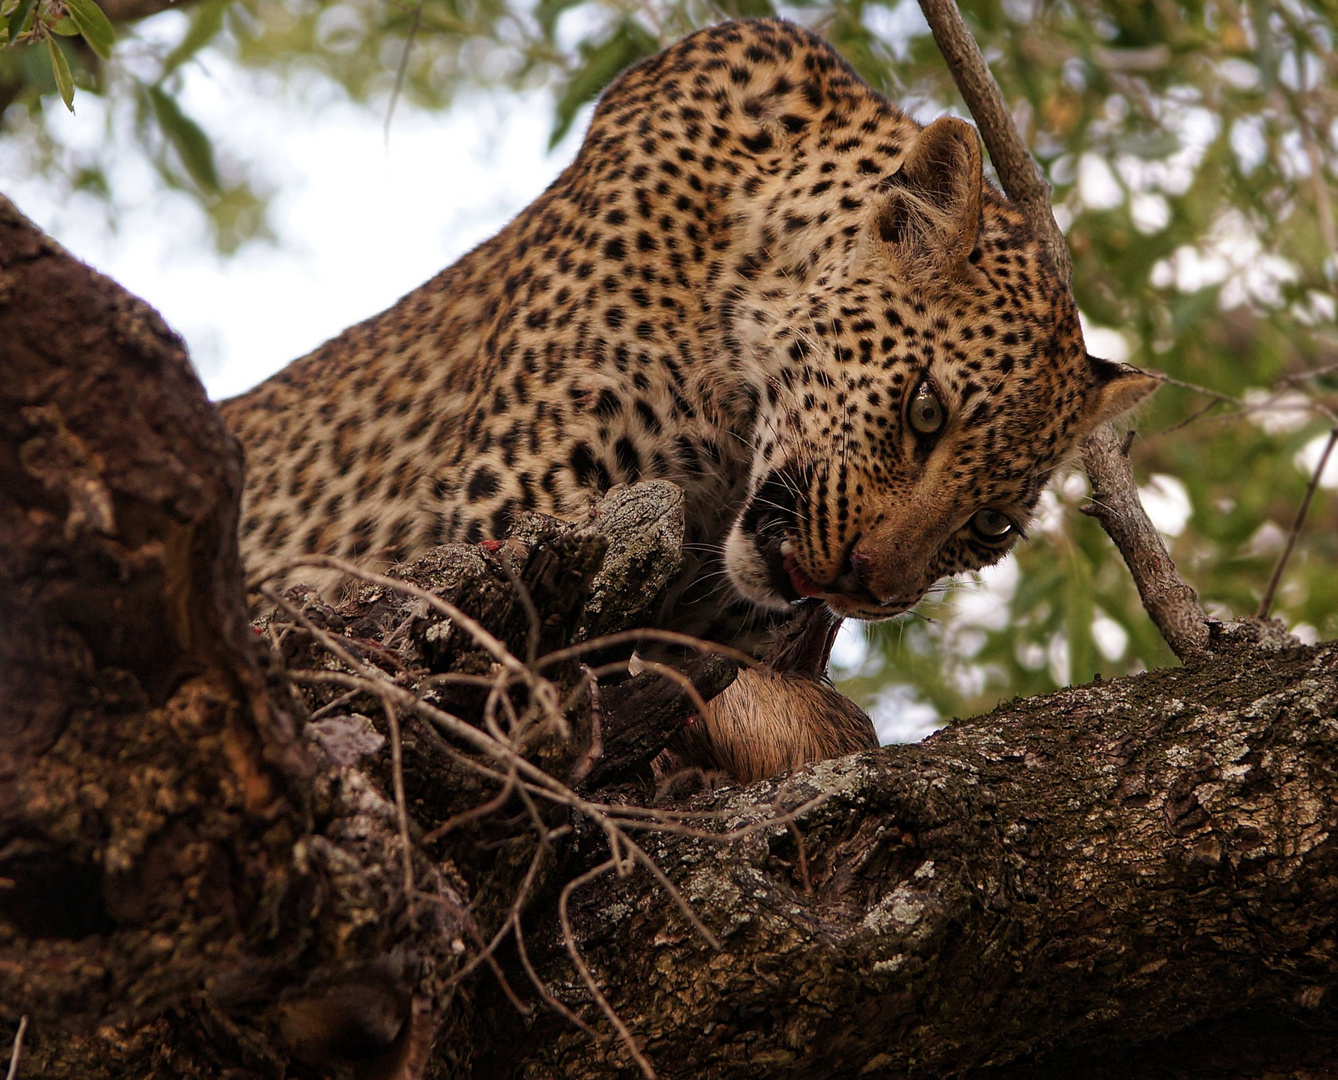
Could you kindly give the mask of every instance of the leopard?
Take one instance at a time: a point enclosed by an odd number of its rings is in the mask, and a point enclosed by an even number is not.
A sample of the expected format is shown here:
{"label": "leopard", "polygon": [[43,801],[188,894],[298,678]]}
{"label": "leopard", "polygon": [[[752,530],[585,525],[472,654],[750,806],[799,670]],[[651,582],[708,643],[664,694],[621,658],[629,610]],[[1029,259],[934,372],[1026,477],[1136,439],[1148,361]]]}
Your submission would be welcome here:
{"label": "leopard", "polygon": [[[622,73],[602,94],[576,157],[535,201],[494,236],[400,300],[220,407],[244,448],[247,465],[240,538],[251,571],[272,572],[296,555],[332,554],[373,569],[412,559],[439,544],[497,541],[522,513],[578,520],[614,485],[664,479],[682,488],[687,566],[663,623],[759,652],[755,631],[815,603],[832,619],[884,620],[911,610],[939,580],[997,563],[1024,536],[1046,482],[1095,428],[1131,410],[1158,385],[1150,373],[1088,354],[1073,293],[1022,212],[987,180],[977,130],[953,115],[920,124],[867,84],[829,43],[798,25],[774,18],[725,22],[696,32]],[[877,744],[871,723],[845,720],[824,732],[823,709],[799,717],[812,693],[785,695],[786,673],[742,675],[693,738],[716,744],[711,761],[759,763],[733,769],[744,779]]]}

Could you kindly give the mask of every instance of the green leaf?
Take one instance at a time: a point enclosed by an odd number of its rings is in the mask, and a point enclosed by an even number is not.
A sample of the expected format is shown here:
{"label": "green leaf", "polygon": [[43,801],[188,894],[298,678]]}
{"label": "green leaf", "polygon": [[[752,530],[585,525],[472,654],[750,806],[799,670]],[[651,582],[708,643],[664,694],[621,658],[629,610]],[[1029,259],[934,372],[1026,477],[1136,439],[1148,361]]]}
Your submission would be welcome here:
{"label": "green leaf", "polygon": [[583,43],[580,47],[582,64],[572,75],[556,105],[554,127],[549,140],[550,150],[567,134],[580,107],[593,99],[622,71],[637,61],[658,51],[660,45],[657,39],[630,18],[624,17],[619,22],[612,35],[598,44]]}
{"label": "green leaf", "polygon": [[108,59],[116,37],[115,31],[103,11],[94,0],[63,0],[69,15],[86,41],[96,54],[104,59]]}
{"label": "green leaf", "polygon": [[49,50],[53,73],[59,93],[68,110],[73,114],[74,85],[70,68],[62,50],[53,37],[46,37]]}
{"label": "green leaf", "polygon": [[73,19],[67,17],[59,20],[49,25],[49,29],[58,35],[66,37],[74,37],[79,36],[80,31]]}
{"label": "green leaf", "polygon": [[222,189],[217,173],[210,139],[200,126],[182,112],[178,103],[159,86],[149,86],[148,93],[159,126],[196,184],[207,193],[216,194]]}
{"label": "green leaf", "polygon": [[35,6],[36,0],[19,0],[18,4],[8,19],[8,40],[11,45],[15,43],[32,13]]}
{"label": "green leaf", "polygon": [[163,67],[163,75],[168,75],[192,57],[215,37],[221,28],[231,0],[208,0],[191,11],[191,22],[184,37],[165,59]]}
{"label": "green leaf", "polygon": [[104,199],[111,195],[111,187],[106,174],[101,167],[95,165],[78,168],[72,178],[74,190],[90,192]]}

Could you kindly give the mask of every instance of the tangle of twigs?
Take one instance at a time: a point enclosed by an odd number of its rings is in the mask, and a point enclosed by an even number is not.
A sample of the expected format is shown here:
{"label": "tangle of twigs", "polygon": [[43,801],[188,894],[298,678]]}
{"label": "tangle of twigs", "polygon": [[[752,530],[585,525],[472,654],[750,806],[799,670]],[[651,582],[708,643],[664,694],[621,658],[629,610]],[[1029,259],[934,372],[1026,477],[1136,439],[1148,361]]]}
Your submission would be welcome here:
{"label": "tangle of twigs", "polygon": [[[576,685],[565,688],[547,676],[555,667],[612,647],[657,642],[717,653],[743,663],[756,663],[746,653],[670,631],[642,630],[606,634],[537,656],[541,619],[530,594],[507,559],[501,567],[525,610],[529,626],[525,660],[515,656],[499,638],[451,602],[401,578],[375,573],[332,556],[304,556],[250,583],[274,610],[268,628],[277,641],[293,631],[305,635],[333,664],[287,672],[296,685],[337,689],[335,698],[312,712],[323,717],[365,695],[378,701],[389,731],[391,780],[402,848],[404,891],[412,899],[414,842],[405,787],[400,716],[416,715],[436,733],[433,744],[464,768],[498,785],[495,795],[451,815],[418,837],[419,848],[438,843],[459,827],[498,814],[518,800],[538,841],[498,926],[486,940],[479,934],[474,952],[450,980],[457,984],[486,963],[518,1010],[529,1011],[507,983],[495,956],[508,938],[539,999],[586,1032],[593,1030],[539,978],[525,951],[521,921],[554,840],[572,830],[568,824],[553,828],[543,807],[561,807],[593,824],[603,835],[609,858],[566,882],[559,895],[558,914],[564,944],[589,995],[645,1078],[656,1074],[638,1042],[612,1006],[582,956],[571,927],[568,905],[575,890],[612,871],[623,878],[639,867],[650,874],[705,943],[718,950],[721,942],[633,834],[639,831],[676,833],[727,843],[769,828],[786,828],[795,836],[805,890],[809,889],[806,858],[797,820],[826,800],[815,798],[771,817],[729,831],[710,828],[729,811],[685,811],[603,802],[579,793],[575,787],[599,755],[600,679],[647,670],[677,684],[699,712],[708,706],[690,679],[676,668],[636,656],[591,667],[582,663]],[[461,631],[493,661],[493,672],[484,674],[414,672],[399,658],[320,626],[298,603],[268,586],[265,581],[303,566],[330,569],[417,602]],[[528,757],[540,735],[571,739],[570,712],[586,700],[591,742],[567,779],[551,774]],[[477,724],[426,699],[422,692],[450,682],[487,690]],[[358,654],[368,650],[376,663]]]}

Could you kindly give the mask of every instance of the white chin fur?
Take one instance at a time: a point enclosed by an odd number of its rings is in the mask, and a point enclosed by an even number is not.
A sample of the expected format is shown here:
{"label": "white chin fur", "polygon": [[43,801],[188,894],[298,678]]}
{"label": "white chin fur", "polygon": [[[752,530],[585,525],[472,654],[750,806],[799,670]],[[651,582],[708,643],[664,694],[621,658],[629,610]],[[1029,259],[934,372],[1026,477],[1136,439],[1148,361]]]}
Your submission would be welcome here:
{"label": "white chin fur", "polygon": [[790,609],[791,604],[771,588],[768,575],[760,564],[753,544],[736,524],[728,535],[724,545],[724,564],[731,582],[738,593],[752,603],[767,610],[782,611]]}

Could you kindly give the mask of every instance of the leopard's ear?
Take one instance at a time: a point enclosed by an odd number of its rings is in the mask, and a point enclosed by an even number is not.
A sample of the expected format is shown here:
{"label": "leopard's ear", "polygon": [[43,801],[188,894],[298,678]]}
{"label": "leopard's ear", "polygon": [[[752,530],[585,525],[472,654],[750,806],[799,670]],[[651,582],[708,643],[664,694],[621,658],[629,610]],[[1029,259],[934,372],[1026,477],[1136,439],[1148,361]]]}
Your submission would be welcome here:
{"label": "leopard's ear", "polygon": [[1087,414],[1084,418],[1084,427],[1089,431],[1128,412],[1161,386],[1161,380],[1137,368],[1095,357],[1088,354],[1087,359],[1089,382]]}
{"label": "leopard's ear", "polygon": [[963,273],[980,231],[983,161],[977,130],[963,120],[944,116],[923,129],[907,153],[898,171],[889,177],[872,219],[871,240],[906,278],[928,282]]}

